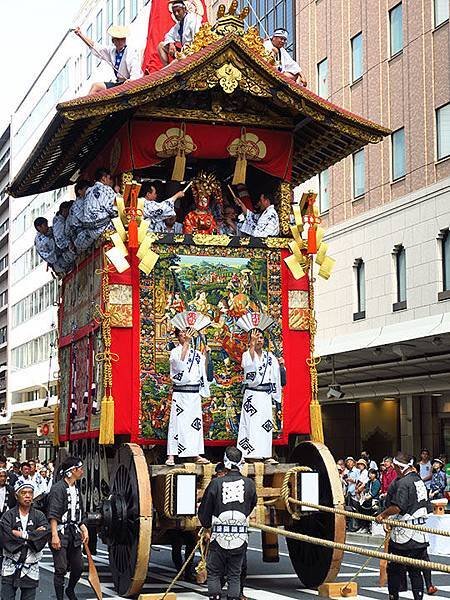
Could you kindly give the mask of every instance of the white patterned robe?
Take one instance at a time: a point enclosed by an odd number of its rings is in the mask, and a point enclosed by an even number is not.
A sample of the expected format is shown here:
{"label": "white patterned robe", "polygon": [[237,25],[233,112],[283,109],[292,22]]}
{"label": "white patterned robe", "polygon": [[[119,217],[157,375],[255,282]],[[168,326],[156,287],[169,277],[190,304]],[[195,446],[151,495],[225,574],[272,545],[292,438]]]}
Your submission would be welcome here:
{"label": "white patterned robe", "polygon": [[190,393],[179,391],[173,391],[168,436],[167,454],[183,457],[195,457],[204,452],[203,425],[201,398],[210,396],[209,385],[206,374],[205,356],[191,346],[185,359],[181,361],[182,345],[178,345],[170,352],[170,375],[174,386],[199,386],[199,392]]}
{"label": "white patterned robe", "polygon": [[[277,358],[270,352],[263,351],[260,357],[255,351],[253,361],[248,349],[242,356],[242,367],[244,371],[244,383],[246,387],[244,394],[240,419],[237,445],[246,458],[267,458],[272,456],[272,443],[273,417],[272,401],[281,402],[281,392],[280,369]],[[247,388],[256,388],[262,385],[270,386],[270,391],[257,391]]]}
{"label": "white patterned robe", "polygon": [[151,231],[156,231],[156,227],[167,218],[177,215],[174,208],[175,198],[173,197],[160,202],[153,200],[144,200],[143,218],[150,221],[149,227]]}
{"label": "white patterned robe", "polygon": [[114,205],[116,194],[113,188],[98,181],[92,187],[88,188],[84,199],[80,230],[77,235],[74,242],[78,252],[83,252],[89,248],[102,234],[111,225],[111,219],[117,215],[116,209]]}
{"label": "white patterned robe", "polygon": [[262,237],[275,236],[279,235],[279,218],[275,208],[272,204],[267,207],[262,214],[257,214],[249,210],[248,210],[240,228],[240,233],[250,235],[254,237]]}

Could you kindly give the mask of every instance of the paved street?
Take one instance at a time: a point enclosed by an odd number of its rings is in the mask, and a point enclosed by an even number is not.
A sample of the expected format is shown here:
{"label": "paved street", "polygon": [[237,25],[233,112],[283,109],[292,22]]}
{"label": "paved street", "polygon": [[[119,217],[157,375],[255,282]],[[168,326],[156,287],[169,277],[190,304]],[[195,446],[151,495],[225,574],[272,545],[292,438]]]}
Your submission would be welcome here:
{"label": "paved street", "polygon": [[[290,563],[284,540],[280,539],[280,562],[276,564],[262,563],[258,532],[252,532],[248,556],[249,574],[246,592],[248,597],[255,600],[284,600],[288,598],[306,600],[313,596],[317,596],[317,592],[302,589]],[[164,592],[175,573],[170,557],[170,548],[166,546],[155,546],[152,550],[148,579],[143,589],[144,593]],[[358,598],[363,600],[387,598],[387,590],[378,586],[378,563],[374,558],[358,577],[359,589]],[[100,546],[96,560],[105,599],[118,599],[113,589],[109,568],[106,547]],[[52,585],[52,564],[50,551],[46,549],[41,576],[41,584],[37,599],[42,600],[54,597]],[[206,587],[182,582],[175,589],[179,600],[204,600],[207,596]],[[339,580],[345,581],[355,574],[361,564],[365,561],[364,557],[345,554]],[[438,594],[431,597],[437,600],[450,599],[450,575],[435,573],[432,580],[439,589]],[[79,598],[85,600],[95,600],[86,578],[84,576],[77,589]],[[450,564],[450,557],[439,556],[430,559]],[[412,598],[411,592],[400,594],[401,598]],[[361,537],[361,545],[366,545],[368,538]],[[373,548],[379,544],[370,541]]]}

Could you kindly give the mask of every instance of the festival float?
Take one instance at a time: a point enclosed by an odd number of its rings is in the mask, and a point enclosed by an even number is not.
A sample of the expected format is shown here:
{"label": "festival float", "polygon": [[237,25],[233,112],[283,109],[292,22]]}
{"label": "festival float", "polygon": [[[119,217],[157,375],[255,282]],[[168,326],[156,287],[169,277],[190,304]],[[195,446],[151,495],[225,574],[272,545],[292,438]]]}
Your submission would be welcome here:
{"label": "festival float", "polygon": [[[329,278],[334,261],[329,254],[313,193],[304,194],[300,203],[293,204],[293,188],[369,143],[378,143],[389,131],[330,103],[277,71],[256,29],[245,27],[244,16],[222,10],[214,26],[204,23],[193,42],[167,68],[103,92],[58,104],[55,116],[10,187],[13,196],[21,197],[69,186],[81,175],[90,178],[99,166],[108,166],[121,186],[113,228],[63,279],[59,309],[59,403],[55,416],[56,441],[87,464],[81,486],[85,504],[108,547],[110,566],[117,592],[125,597],[138,594],[147,576],[152,542],[163,543],[169,531],[198,529],[194,506],[213,475],[215,465],[187,463],[172,467],[164,465],[171,394],[168,359],[173,317],[184,311],[207,315],[212,323],[203,332],[213,355],[214,375],[210,397],[202,402],[206,456],[219,461],[225,446],[235,443],[242,401],[240,360],[248,337],[236,324],[241,316],[268,314],[275,322],[268,335],[269,349],[286,360],[287,381],[281,403],[273,406],[273,443],[281,464],[247,463],[243,470],[255,479],[258,493],[257,521],[336,542],[345,542],[345,517],[335,513],[289,511],[283,493],[300,498],[302,471],[318,473],[318,499],[323,506],[344,507],[344,498],[334,459],[324,444],[317,395],[314,295],[315,277]],[[232,203],[237,184],[245,184],[254,203],[263,191],[275,192],[280,236],[261,238],[219,235],[214,224],[221,219],[224,201]],[[165,183],[165,198],[178,189],[187,189],[180,207],[186,233],[162,234],[148,232],[148,223],[142,219],[141,182],[155,180]],[[293,567],[306,588],[335,580],[344,551],[289,539],[288,548]],[[182,475],[195,477],[193,508],[189,514],[179,508]],[[263,532],[263,560],[278,561],[277,536]]]}

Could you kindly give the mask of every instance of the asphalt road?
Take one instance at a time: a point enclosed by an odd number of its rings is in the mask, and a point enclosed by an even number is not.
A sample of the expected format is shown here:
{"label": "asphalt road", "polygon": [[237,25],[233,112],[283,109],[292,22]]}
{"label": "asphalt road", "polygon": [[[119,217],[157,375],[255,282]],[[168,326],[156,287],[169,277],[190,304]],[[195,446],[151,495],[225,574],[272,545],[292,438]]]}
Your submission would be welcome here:
{"label": "asphalt road", "polygon": [[[258,532],[251,532],[248,556],[248,576],[246,592],[249,599],[260,600],[279,600],[294,599],[311,600],[311,596],[318,596],[316,591],[306,590],[302,587],[291,565],[284,540],[280,539],[280,563],[262,563],[261,557],[260,536]],[[164,592],[175,574],[170,555],[170,546],[153,546],[148,577],[142,593]],[[363,600],[388,598],[387,589],[378,586],[378,562],[373,559],[358,577],[359,592],[357,597]],[[119,600],[113,588],[108,561],[107,549],[100,545],[95,559],[99,573],[105,600]],[[54,597],[52,582],[52,563],[50,550],[46,549],[42,563],[40,584],[37,596],[38,600],[48,600]],[[174,589],[179,600],[205,600],[207,596],[206,587],[181,581]],[[365,557],[351,554],[345,554],[341,572],[338,577],[338,581],[348,581],[365,561]],[[430,598],[437,600],[450,599],[450,575],[437,573],[433,573],[433,582],[438,588],[438,593]],[[79,600],[96,600],[87,580],[87,574],[83,576],[76,589]],[[377,548],[379,540],[374,541],[366,536],[352,537],[352,543]],[[450,564],[450,539],[448,556],[429,557],[433,560]],[[411,592],[400,593],[401,598],[412,598]]]}

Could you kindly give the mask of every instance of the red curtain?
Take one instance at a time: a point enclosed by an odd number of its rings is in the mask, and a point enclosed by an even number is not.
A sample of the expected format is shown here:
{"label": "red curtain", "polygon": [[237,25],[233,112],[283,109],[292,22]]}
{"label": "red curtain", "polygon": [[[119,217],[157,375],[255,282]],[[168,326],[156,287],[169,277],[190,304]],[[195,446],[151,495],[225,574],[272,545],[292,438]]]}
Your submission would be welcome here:
{"label": "red curtain", "polygon": [[[123,126],[90,166],[87,175],[92,175],[96,168],[103,166],[110,167],[114,174],[136,169],[141,169],[161,162],[164,158],[157,155],[155,144],[159,136],[164,134],[169,128],[180,127],[180,122],[133,120]],[[286,180],[291,179],[293,139],[291,132],[264,129],[246,128],[246,133],[254,133],[264,144],[267,152],[262,160],[254,161],[249,161],[249,164],[273,176]],[[186,123],[186,135],[191,137],[196,148],[192,153],[193,158],[222,159],[231,158],[227,149],[232,142],[241,135],[241,127],[191,123]]]}

